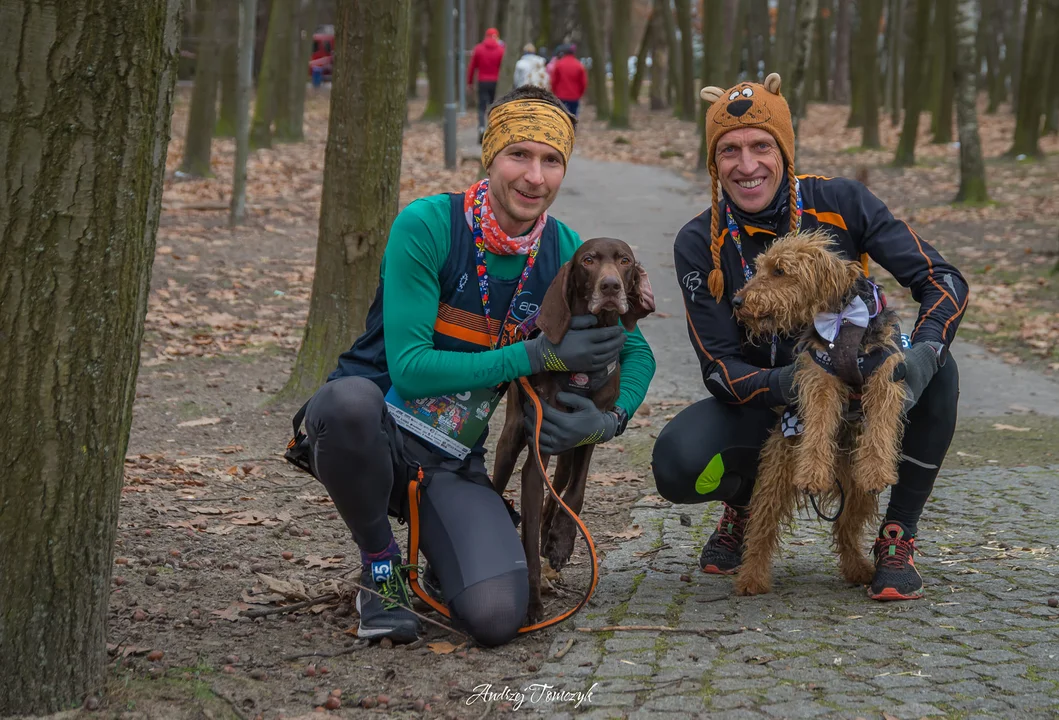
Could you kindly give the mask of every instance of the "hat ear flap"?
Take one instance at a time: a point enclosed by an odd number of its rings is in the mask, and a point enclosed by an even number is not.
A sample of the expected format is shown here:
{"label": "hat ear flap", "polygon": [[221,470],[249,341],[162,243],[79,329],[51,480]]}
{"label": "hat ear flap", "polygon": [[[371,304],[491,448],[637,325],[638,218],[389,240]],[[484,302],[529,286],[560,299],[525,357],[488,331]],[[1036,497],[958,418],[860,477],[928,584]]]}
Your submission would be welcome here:
{"label": "hat ear flap", "polygon": [[782,94],[780,91],[782,82],[781,77],[778,73],[772,72],[765,78],[764,85],[765,89],[771,93],[778,95]]}
{"label": "hat ear flap", "polygon": [[715,86],[706,86],[700,92],[700,98],[709,103],[715,102],[723,96],[724,90]]}

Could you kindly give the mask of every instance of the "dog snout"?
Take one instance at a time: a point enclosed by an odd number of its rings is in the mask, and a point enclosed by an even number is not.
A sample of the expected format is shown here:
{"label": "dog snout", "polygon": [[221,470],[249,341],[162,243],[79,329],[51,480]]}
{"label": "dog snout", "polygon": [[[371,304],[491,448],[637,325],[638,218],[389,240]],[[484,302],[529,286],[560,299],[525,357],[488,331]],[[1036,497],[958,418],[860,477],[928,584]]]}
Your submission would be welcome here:
{"label": "dog snout", "polygon": [[607,275],[600,278],[599,289],[602,294],[607,295],[616,295],[622,292],[622,283],[619,277],[615,275]]}
{"label": "dog snout", "polygon": [[735,309],[740,309],[744,304],[744,298],[740,295],[735,295],[732,299],[732,304]]}

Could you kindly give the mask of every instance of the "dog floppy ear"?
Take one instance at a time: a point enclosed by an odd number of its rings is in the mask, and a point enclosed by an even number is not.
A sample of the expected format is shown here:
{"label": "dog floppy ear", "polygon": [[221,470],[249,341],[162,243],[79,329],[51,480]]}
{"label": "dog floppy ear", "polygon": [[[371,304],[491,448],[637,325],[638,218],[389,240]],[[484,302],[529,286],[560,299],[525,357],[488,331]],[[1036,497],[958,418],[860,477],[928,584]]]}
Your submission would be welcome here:
{"label": "dog floppy ear", "polygon": [[568,260],[562,267],[551,283],[541,303],[536,323],[536,327],[541,330],[551,343],[556,344],[561,341],[569,329],[571,321],[570,286],[571,264]]}
{"label": "dog floppy ear", "polygon": [[628,303],[628,311],[620,317],[625,330],[630,332],[634,330],[638,321],[655,311],[656,307],[652,288],[647,273],[640,263],[635,263],[635,271],[632,275],[631,288],[627,291]]}

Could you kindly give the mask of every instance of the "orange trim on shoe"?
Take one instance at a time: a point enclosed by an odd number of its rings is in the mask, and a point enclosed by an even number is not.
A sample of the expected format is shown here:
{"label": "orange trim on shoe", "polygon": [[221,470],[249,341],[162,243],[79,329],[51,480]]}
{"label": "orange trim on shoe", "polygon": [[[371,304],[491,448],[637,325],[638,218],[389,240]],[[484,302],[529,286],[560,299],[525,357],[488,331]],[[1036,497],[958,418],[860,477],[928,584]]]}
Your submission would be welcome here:
{"label": "orange trim on shoe", "polygon": [[905,595],[893,588],[888,587],[883,589],[880,593],[873,594],[869,588],[868,593],[869,597],[874,600],[885,601],[890,601],[913,600],[922,599],[924,595],[922,589],[913,594]]}
{"label": "orange trim on shoe", "polygon": [[701,568],[702,572],[709,574],[730,575],[737,574],[738,568],[734,568],[730,570],[723,570],[712,564]]}

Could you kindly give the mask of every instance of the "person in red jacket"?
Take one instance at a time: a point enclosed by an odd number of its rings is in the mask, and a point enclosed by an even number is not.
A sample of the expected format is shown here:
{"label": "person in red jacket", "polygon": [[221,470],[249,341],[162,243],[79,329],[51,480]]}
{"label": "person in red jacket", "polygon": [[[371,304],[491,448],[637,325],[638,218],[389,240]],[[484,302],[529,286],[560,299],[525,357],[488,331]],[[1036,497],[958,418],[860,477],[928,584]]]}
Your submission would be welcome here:
{"label": "person in red jacket", "polygon": [[467,71],[467,85],[473,92],[474,75],[477,70],[478,76],[478,142],[481,143],[484,135],[486,112],[495,99],[497,82],[504,54],[505,47],[499,40],[499,31],[495,28],[488,28],[482,41],[475,46]]}
{"label": "person in red jacket", "polygon": [[564,103],[571,114],[577,117],[580,100],[587,87],[587,74],[584,67],[578,59],[570,50],[569,46],[561,46],[557,51],[558,59],[551,70],[551,79],[552,91]]}

